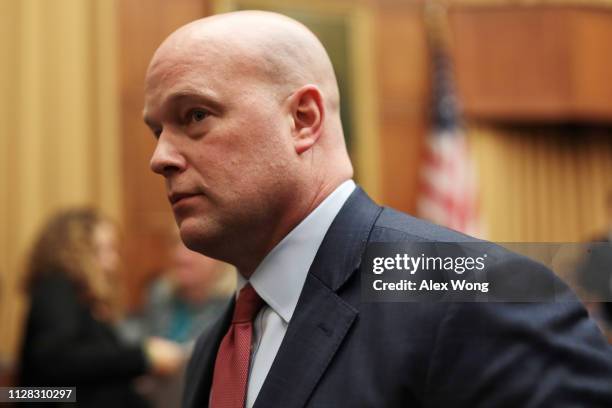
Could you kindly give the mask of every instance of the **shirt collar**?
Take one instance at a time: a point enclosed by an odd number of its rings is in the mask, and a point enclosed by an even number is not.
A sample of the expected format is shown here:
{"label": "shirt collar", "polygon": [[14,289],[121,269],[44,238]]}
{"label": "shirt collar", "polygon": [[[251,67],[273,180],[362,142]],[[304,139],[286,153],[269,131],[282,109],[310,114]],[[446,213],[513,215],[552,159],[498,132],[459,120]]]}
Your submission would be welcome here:
{"label": "shirt collar", "polygon": [[[316,208],[272,249],[255,270],[249,281],[263,300],[287,323],[291,320],[310,267],[329,227],[356,186],[353,180],[347,180],[339,186]],[[237,287],[239,291],[248,281],[238,273]]]}

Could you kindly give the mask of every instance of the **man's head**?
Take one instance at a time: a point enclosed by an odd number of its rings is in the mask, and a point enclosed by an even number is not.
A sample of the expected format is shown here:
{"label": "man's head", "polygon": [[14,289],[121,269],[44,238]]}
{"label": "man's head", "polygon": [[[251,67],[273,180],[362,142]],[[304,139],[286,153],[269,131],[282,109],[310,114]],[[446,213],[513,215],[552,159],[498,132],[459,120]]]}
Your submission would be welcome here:
{"label": "man's head", "polygon": [[189,248],[234,264],[244,273],[250,273],[264,255],[331,192],[339,184],[352,176],[352,169],[346,150],[340,121],[338,89],[333,69],[325,50],[313,34],[298,22],[275,13],[247,11],[214,16],[190,23],[171,34],[156,51],[146,74],[144,120],[156,135],[157,145],[151,161],[151,170],[165,177],[167,189],[182,238]]}

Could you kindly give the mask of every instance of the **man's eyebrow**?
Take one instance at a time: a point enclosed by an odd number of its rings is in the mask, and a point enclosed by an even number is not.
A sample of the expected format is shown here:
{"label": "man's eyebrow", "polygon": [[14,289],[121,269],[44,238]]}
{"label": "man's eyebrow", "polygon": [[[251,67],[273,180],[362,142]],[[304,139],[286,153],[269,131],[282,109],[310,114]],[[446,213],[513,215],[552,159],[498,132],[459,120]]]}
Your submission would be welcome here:
{"label": "man's eyebrow", "polygon": [[[191,100],[195,102],[204,104],[214,112],[214,113],[221,114],[224,110],[222,105],[214,96],[200,91],[187,88],[173,92],[167,97],[163,103],[165,105],[171,105]],[[149,128],[154,129],[159,126],[153,120],[149,118],[146,111],[143,111],[143,119],[145,123]]]}
{"label": "man's eyebrow", "polygon": [[222,113],[223,107],[215,95],[200,91],[188,88],[173,92],[166,98],[165,104],[171,104],[178,103],[191,100],[197,102],[202,103],[218,113]]}

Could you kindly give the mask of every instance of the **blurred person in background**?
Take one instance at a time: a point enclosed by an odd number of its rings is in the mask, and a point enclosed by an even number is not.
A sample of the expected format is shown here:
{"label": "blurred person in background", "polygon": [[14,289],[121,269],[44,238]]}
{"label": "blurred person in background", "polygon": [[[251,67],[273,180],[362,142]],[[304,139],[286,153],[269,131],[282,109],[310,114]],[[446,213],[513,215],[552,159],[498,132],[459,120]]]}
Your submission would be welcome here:
{"label": "blurred person in background", "polygon": [[159,338],[150,338],[138,345],[124,345],[115,334],[113,326],[117,319],[115,303],[116,273],[120,260],[117,248],[117,232],[114,224],[93,209],[74,209],[61,212],[49,220],[38,236],[31,251],[25,279],[25,287],[31,303],[21,352],[19,386],[76,386],[76,397],[80,407],[143,407],[149,404],[132,389],[132,380],[147,373],[163,376],[177,372],[184,358],[182,351],[175,343]]}
{"label": "blurred person in background", "polygon": [[[139,340],[148,336],[159,336],[181,344],[187,355],[191,354],[194,343],[198,336],[209,328],[220,315],[235,285],[232,274],[226,272],[229,265],[187,249],[181,240],[174,226],[172,230],[170,264],[168,268],[149,285],[147,302],[142,312],[125,320],[121,325],[122,335],[129,341]],[[161,378],[150,378],[146,381],[140,382],[139,389],[156,407],[162,408],[179,406],[184,383],[184,370],[180,370],[174,375]]]}
{"label": "blurred person in background", "polygon": [[[7,356],[0,352],[0,387],[10,386],[12,383],[12,366],[10,360]],[[0,302],[2,301],[3,291],[3,286],[4,282],[1,278],[6,275],[4,275],[4,271],[0,271]]]}
{"label": "blurred person in background", "polygon": [[609,340],[612,340],[612,187],[608,192],[606,199],[607,229],[603,234],[595,238],[593,243],[590,248],[589,255],[581,265],[578,271],[578,282],[587,293],[586,297],[590,300],[585,302],[590,313],[598,323],[601,329],[606,333]]}
{"label": "blurred person in background", "polygon": [[228,275],[223,273],[226,265],[216,260],[187,249],[178,235],[174,234],[171,257],[171,266],[162,276],[154,281],[150,286],[148,303],[144,311],[144,334],[159,336],[189,346],[219,315],[229,296],[220,286],[221,278]]}

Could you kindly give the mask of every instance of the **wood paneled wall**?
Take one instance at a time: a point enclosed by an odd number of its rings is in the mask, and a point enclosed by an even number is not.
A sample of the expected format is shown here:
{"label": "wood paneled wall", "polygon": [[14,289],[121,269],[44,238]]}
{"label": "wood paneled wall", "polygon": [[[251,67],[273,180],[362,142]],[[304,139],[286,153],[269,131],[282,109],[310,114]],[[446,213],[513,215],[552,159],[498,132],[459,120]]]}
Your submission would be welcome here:
{"label": "wood paneled wall", "polygon": [[27,308],[23,295],[22,278],[29,250],[38,231],[49,216],[66,207],[91,205],[116,218],[120,213],[119,162],[117,85],[116,80],[116,2],[112,0],[89,1],[69,0],[54,2],[43,0],[0,1],[0,139],[0,357],[14,358],[22,328],[22,318]]}
{"label": "wood paneled wall", "polygon": [[489,239],[502,242],[573,242],[594,239],[605,230],[608,221],[605,206],[605,197],[612,185],[612,130],[608,128],[576,127],[555,127],[484,125],[473,124],[470,128],[469,135],[477,163],[480,180],[482,210]]}
{"label": "wood paneled wall", "polygon": [[479,169],[482,208],[489,239],[503,241],[576,241],[594,238],[597,232],[606,228],[607,221],[604,209],[604,197],[612,187],[612,90],[607,69],[612,63],[612,10],[610,1],[542,1],[524,2],[508,0],[482,1],[458,0],[450,3],[449,16],[458,89]]}
{"label": "wood paneled wall", "polygon": [[167,35],[185,23],[204,16],[208,13],[207,1],[203,0],[121,0],[119,4],[120,49],[119,64],[121,117],[120,128],[123,152],[122,160],[123,210],[123,222],[125,233],[125,281],[127,288],[127,306],[134,308],[142,302],[143,286],[152,274],[158,273],[165,263],[165,251],[169,229],[174,223],[169,205],[167,201],[162,177],[151,172],[149,168],[149,160],[154,148],[154,139],[150,131],[143,123],[142,112],[144,101],[144,77],[149,62],[155,50]]}
{"label": "wood paneled wall", "polygon": [[609,80],[609,68],[612,64],[612,7],[600,5],[590,0],[571,4],[535,2],[531,4],[457,5],[449,9],[449,20],[453,34],[458,86],[467,116],[484,120],[522,120],[554,122],[576,120],[612,123],[612,84]]}
{"label": "wood paneled wall", "polygon": [[375,53],[376,57],[376,76],[378,83],[378,101],[380,166],[381,200],[383,204],[411,213],[415,211],[419,171],[425,137],[429,126],[430,66],[426,31],[423,15],[423,6],[421,2],[377,2],[374,11],[376,27]]}

